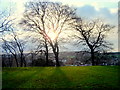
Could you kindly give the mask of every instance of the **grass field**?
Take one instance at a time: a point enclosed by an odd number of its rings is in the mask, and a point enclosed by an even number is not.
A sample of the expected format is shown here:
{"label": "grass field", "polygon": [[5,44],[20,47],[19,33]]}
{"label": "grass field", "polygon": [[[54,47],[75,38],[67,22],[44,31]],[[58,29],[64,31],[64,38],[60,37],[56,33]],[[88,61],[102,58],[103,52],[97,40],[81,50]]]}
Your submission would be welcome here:
{"label": "grass field", "polygon": [[82,66],[80,67],[30,67],[8,68],[3,68],[2,79],[3,79],[2,88],[111,88],[119,88],[120,90],[119,81],[119,71],[118,71],[120,68],[119,66]]}

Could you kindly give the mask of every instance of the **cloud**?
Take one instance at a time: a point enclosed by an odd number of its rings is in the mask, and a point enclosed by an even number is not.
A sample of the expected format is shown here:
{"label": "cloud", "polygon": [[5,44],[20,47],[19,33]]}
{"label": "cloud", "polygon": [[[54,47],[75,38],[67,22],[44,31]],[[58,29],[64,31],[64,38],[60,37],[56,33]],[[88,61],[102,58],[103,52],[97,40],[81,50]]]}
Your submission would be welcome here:
{"label": "cloud", "polygon": [[104,21],[111,23],[109,24],[113,24],[117,25],[117,11],[116,13],[117,9],[116,11],[117,8],[112,9],[106,8],[102,8],[96,9],[94,6],[90,5],[85,5],[81,7],[78,7],[77,10],[77,14],[82,17],[91,19],[96,18],[100,18],[106,20]]}
{"label": "cloud", "polygon": [[95,17],[97,13],[97,12],[94,7],[89,5],[86,5],[82,7],[78,7],[77,10],[77,14],[81,16],[82,17],[90,17],[88,18],[92,17]]}

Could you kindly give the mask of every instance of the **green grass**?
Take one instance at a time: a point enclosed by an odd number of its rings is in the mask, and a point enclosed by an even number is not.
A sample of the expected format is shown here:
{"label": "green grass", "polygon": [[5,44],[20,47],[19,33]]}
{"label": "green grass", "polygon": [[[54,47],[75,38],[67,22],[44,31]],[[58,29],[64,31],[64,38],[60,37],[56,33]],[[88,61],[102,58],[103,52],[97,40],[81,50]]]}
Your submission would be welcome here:
{"label": "green grass", "polygon": [[3,88],[111,88],[120,88],[119,83],[119,75],[118,71],[120,68],[119,66],[87,66],[83,67],[84,66],[80,67],[30,67],[8,68],[3,68],[2,76],[3,82]]}

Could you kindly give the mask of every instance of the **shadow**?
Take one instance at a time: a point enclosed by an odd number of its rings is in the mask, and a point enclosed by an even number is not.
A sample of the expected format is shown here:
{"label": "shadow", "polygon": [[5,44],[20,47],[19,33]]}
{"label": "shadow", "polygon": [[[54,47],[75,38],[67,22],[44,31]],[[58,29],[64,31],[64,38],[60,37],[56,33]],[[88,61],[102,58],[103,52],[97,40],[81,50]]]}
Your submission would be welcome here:
{"label": "shadow", "polygon": [[51,81],[49,82],[51,82],[50,85],[51,88],[70,88],[72,83],[68,77],[67,76],[64,69],[63,68],[63,71],[61,67],[56,67],[55,66],[54,71],[50,77],[49,77]]}
{"label": "shadow", "polygon": [[[2,85],[3,90],[5,88],[25,88],[21,86],[24,86],[25,84],[32,83],[33,76],[34,77],[36,77],[34,76],[38,74],[43,71],[44,71],[45,67],[39,67],[41,68],[37,67],[33,67],[29,68],[31,67],[27,68],[29,67],[23,67],[25,68],[18,68],[18,70],[15,70],[14,69],[15,68],[11,68],[10,68],[12,72],[6,72],[8,73],[6,74],[12,75],[6,78],[9,78],[4,80],[3,78]],[[3,75],[3,77],[4,79],[7,75]],[[21,69],[20,70],[19,72],[19,69]],[[13,71],[12,71],[12,70],[13,69]]]}

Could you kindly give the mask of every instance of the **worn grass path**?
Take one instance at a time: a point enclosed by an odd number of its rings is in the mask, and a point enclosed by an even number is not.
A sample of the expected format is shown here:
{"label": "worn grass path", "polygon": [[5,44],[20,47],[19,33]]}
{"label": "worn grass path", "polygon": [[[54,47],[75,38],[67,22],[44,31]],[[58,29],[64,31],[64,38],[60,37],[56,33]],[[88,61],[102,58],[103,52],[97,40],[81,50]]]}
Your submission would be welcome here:
{"label": "worn grass path", "polygon": [[119,88],[120,90],[119,81],[119,72],[120,66],[83,66],[79,67],[21,67],[15,68],[17,67],[11,68],[3,68],[2,77],[3,82],[2,84],[2,88],[111,88]]}

